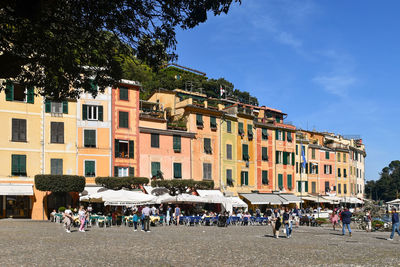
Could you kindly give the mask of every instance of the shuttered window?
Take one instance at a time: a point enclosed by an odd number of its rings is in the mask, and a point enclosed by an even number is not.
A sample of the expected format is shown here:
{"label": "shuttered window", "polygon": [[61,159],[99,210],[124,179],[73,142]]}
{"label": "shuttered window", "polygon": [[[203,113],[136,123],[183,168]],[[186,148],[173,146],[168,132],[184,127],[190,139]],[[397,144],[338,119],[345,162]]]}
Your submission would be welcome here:
{"label": "shuttered window", "polygon": [[305,192],[308,192],[308,181],[305,181]]}
{"label": "shuttered window", "polygon": [[262,140],[268,140],[268,133],[267,129],[263,128],[262,131]]}
{"label": "shuttered window", "polygon": [[211,139],[209,138],[204,138],[204,153],[208,154],[212,154],[211,141]]}
{"label": "shuttered window", "polygon": [[242,171],[241,174],[241,185],[248,185],[248,172],[246,171]]}
{"label": "shuttered window", "polygon": [[157,177],[161,171],[161,166],[160,162],[151,162],[151,171],[152,177],[156,176]]}
{"label": "shuttered window", "polygon": [[174,152],[178,153],[181,152],[181,136],[177,135],[174,135],[173,138],[173,148]]}
{"label": "shuttered window", "polygon": [[159,134],[153,133],[151,135],[151,147],[154,148],[159,148],[160,146],[159,138]]}
{"label": "shuttered window", "polygon": [[288,153],[284,151],[283,154],[283,164],[286,165],[288,164]]}
{"label": "shuttered window", "polygon": [[231,169],[227,169],[226,172],[226,177],[227,185],[229,186],[233,186],[232,174],[232,170]]}
{"label": "shuttered window", "polygon": [[228,160],[232,160],[232,145],[230,144],[226,144],[226,156]]}
{"label": "shuttered window", "polygon": [[231,121],[228,120],[227,123],[227,132],[230,133],[232,132],[231,125]]}
{"label": "shuttered window", "polygon": [[51,122],[51,143],[55,143],[62,144],[64,143],[64,122]]}
{"label": "shuttered window", "polygon": [[103,106],[89,105],[84,105],[86,104],[82,105],[82,120],[88,120],[103,121]]}
{"label": "shuttered window", "polygon": [[329,159],[329,151],[326,151],[325,154],[325,158],[328,159]]}
{"label": "shuttered window", "polygon": [[312,148],[312,159],[315,159],[315,148]]}
{"label": "shuttered window", "polygon": [[182,178],[182,164],[180,163],[173,163],[174,177],[175,178]]}
{"label": "shuttered window", "polygon": [[85,162],[85,177],[94,177],[96,176],[95,167],[95,161],[87,160]]}
{"label": "shuttered window", "polygon": [[129,175],[130,177],[134,177],[135,175],[135,168],[133,167],[129,167]]}
{"label": "shuttered window", "polygon": [[12,141],[17,142],[26,142],[27,138],[26,137],[26,120],[24,119],[12,119]]}
{"label": "shuttered window", "polygon": [[327,182],[329,181],[325,182],[325,192],[329,192],[330,190],[329,182]]}
{"label": "shuttered window", "polygon": [[129,117],[129,113],[127,112],[119,111],[119,127],[122,128],[129,128],[129,124],[128,121]]}
{"label": "shuttered window", "polygon": [[212,178],[212,164],[210,163],[203,163],[203,179],[206,180],[211,180]]}
{"label": "shuttered window", "polygon": [[242,136],[244,135],[244,126],[242,122],[239,122],[238,125],[238,134]]}
{"label": "shuttered window", "polygon": [[247,161],[249,161],[250,157],[249,156],[248,149],[248,145],[246,144],[242,144],[242,160]]}
{"label": "shuttered window", "polygon": [[288,132],[287,133],[287,140],[288,142],[292,142],[292,133]]}
{"label": "shuttered window", "polygon": [[196,114],[196,125],[199,127],[203,127],[203,118],[202,114]]}
{"label": "shuttered window", "polygon": [[282,174],[278,174],[278,187],[281,189],[283,189],[283,175]]}
{"label": "shuttered window", "polygon": [[250,140],[254,139],[253,138],[253,134],[252,125],[248,124],[247,126],[248,138]]}
{"label": "shuttered window", "polygon": [[312,193],[316,193],[316,182],[312,182]]}
{"label": "shuttered window", "polygon": [[268,185],[268,171],[264,170],[262,172],[262,184],[264,185]]}
{"label": "shuttered window", "polygon": [[214,129],[218,128],[217,127],[216,117],[210,117],[210,128]]}
{"label": "shuttered window", "polygon": [[51,174],[54,175],[62,175],[63,173],[63,159],[51,159]]}
{"label": "shuttered window", "polygon": [[119,90],[119,94],[120,98],[118,99],[123,100],[129,100],[128,93],[128,88],[122,87],[120,87]]}
{"label": "shuttered window", "polygon": [[287,175],[287,186],[290,191],[292,188],[292,175]]}
{"label": "shuttered window", "polygon": [[264,161],[268,161],[268,148],[266,147],[262,147],[262,160]]}
{"label": "shuttered window", "polygon": [[301,181],[297,181],[297,192],[302,192],[302,185],[301,187],[302,182]]}
{"label": "shuttered window", "polygon": [[26,155],[12,155],[11,171],[11,175],[16,176],[27,176],[26,169]]}
{"label": "shuttered window", "polygon": [[84,147],[96,147],[96,130],[84,130]]}

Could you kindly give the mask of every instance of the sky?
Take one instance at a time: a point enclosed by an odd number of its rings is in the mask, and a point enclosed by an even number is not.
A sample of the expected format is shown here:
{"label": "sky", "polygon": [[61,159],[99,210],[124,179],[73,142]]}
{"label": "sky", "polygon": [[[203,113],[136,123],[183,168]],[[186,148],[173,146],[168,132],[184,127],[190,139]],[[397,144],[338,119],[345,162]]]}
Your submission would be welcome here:
{"label": "sky", "polygon": [[215,17],[211,15],[206,22],[191,30],[179,30],[177,34],[177,53],[179,57],[177,63],[206,73],[209,78],[224,78],[233,83],[237,89],[248,91],[259,99],[259,104],[279,109],[288,114],[287,121],[291,121],[298,127],[303,129],[334,132],[343,135],[359,135],[365,144],[367,153],[365,174],[366,180],[378,180],[380,171],[392,161],[399,159],[400,143],[398,136],[400,131],[399,101],[400,69],[400,1],[394,0],[377,1],[363,0],[314,1],[310,0],[242,0],[242,5],[234,4],[228,14]]}

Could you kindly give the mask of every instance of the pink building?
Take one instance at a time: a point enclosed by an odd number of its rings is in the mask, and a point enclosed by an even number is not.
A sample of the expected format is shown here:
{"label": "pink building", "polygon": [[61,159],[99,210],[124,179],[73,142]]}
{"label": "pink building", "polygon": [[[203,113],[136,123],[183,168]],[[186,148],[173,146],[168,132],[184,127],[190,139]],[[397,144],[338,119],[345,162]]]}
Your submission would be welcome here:
{"label": "pink building", "polygon": [[320,161],[319,162],[320,170],[318,183],[317,187],[318,189],[317,193],[324,195],[327,193],[336,193],[335,165],[335,151],[328,148],[322,147],[318,150],[319,156]]}

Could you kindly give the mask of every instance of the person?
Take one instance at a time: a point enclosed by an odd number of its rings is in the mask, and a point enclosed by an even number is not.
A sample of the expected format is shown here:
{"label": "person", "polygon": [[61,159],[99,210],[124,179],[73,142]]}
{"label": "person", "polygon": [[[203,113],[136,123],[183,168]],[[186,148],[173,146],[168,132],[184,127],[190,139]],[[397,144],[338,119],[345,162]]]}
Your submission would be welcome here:
{"label": "person", "polygon": [[81,232],[85,232],[84,227],[85,229],[86,215],[86,211],[85,211],[83,206],[81,205],[78,212],[79,219],[80,225],[79,231]]}
{"label": "person", "polygon": [[372,230],[372,219],[370,211],[367,211],[367,212],[365,216],[366,228],[366,232],[371,232]]}
{"label": "person", "polygon": [[154,216],[156,213],[156,207],[153,205],[151,209],[151,212]]}
{"label": "person", "polygon": [[71,207],[72,206],[68,205],[66,210],[65,210],[63,214],[64,220],[64,222],[66,230],[67,233],[71,233],[70,228],[71,230],[72,218],[73,220],[72,216],[72,212]]}
{"label": "person", "polygon": [[168,204],[166,212],[166,225],[170,225],[171,215],[172,210],[170,206]]}
{"label": "person", "polygon": [[55,222],[55,217],[56,213],[57,213],[55,209],[53,209],[53,210],[50,214],[50,220],[51,222]]}
{"label": "person", "polygon": [[390,236],[391,237],[386,240],[392,241],[394,237],[395,231],[397,232],[400,237],[400,230],[399,228],[400,224],[399,215],[396,210],[397,209],[393,207],[392,210],[392,231]]}
{"label": "person", "polygon": [[338,222],[338,216],[335,211],[333,211],[330,217],[330,220],[332,224],[333,228],[334,231]]}
{"label": "person", "polygon": [[349,234],[350,238],[352,236],[352,232],[350,226],[352,214],[348,209],[347,206],[344,211],[341,213],[342,225],[342,235],[345,235],[345,228],[347,227]]}
{"label": "person", "polygon": [[147,204],[142,210],[142,213],[144,217],[144,231],[146,232],[150,232],[149,226],[150,224],[150,220],[151,210],[148,206]]}
{"label": "person", "polygon": [[176,225],[179,226],[180,220],[180,215],[181,211],[179,207],[180,206],[176,206],[175,210],[174,214],[175,212],[175,217]]}
{"label": "person", "polygon": [[288,210],[288,208],[286,208],[284,213],[283,214],[283,224],[285,225],[286,233],[286,237],[289,238],[291,237],[292,227],[291,216]]}
{"label": "person", "polygon": [[139,219],[136,209],[135,211],[134,209],[133,214],[133,218],[134,232],[138,231],[137,230],[138,219]]}
{"label": "person", "polygon": [[261,212],[259,208],[257,208],[256,211],[256,215],[257,219],[259,217],[261,217]]}
{"label": "person", "polygon": [[281,221],[280,214],[276,208],[273,213],[271,215],[271,225],[273,230],[273,234],[275,238],[279,238],[279,230],[281,225]]}

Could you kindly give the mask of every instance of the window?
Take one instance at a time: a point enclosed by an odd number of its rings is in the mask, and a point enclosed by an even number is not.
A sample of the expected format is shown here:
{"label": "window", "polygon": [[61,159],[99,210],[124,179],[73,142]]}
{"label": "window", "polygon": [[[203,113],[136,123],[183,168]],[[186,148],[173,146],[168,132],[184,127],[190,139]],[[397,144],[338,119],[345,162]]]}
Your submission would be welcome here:
{"label": "window", "polygon": [[312,193],[316,193],[316,182],[312,182]]}
{"label": "window", "polygon": [[267,129],[263,128],[262,131],[262,140],[268,140],[268,133]]}
{"label": "window", "polygon": [[196,114],[196,123],[197,127],[203,127],[203,118],[202,114]]}
{"label": "window", "polygon": [[347,192],[347,184],[344,184],[344,191],[343,189],[345,195]]}
{"label": "window", "polygon": [[128,88],[124,87],[120,87],[119,90],[119,99],[122,100],[129,100],[128,93]]}
{"label": "window", "polygon": [[281,189],[283,189],[283,175],[282,174],[278,174],[278,187]]}
{"label": "window", "polygon": [[338,184],[338,193],[341,194],[341,184]]}
{"label": "window", "polygon": [[312,148],[312,159],[315,159],[315,148]]}
{"label": "window", "polygon": [[268,161],[268,148],[266,147],[262,147],[262,160],[264,161]]}
{"label": "window", "polygon": [[24,119],[12,119],[12,141],[17,142],[26,142],[26,120]]}
{"label": "window", "polygon": [[346,179],[347,175],[347,170],[345,167],[343,170],[343,177],[345,177]]}
{"label": "window", "polygon": [[68,114],[68,103],[67,101],[59,102],[54,102],[47,100],[45,102],[45,112],[48,113],[52,113],[52,115],[61,116],[64,112],[64,114]]}
{"label": "window", "polygon": [[310,163],[310,174],[318,174],[318,164],[316,163]]}
{"label": "window", "polygon": [[239,122],[238,125],[238,134],[243,137],[244,135],[244,126],[242,122]]}
{"label": "window", "polygon": [[346,154],[343,154],[343,162],[346,163]]}
{"label": "window", "polygon": [[216,129],[217,127],[216,117],[210,117],[210,128],[212,129]]}
{"label": "window", "polygon": [[127,167],[118,167],[116,166],[114,170],[114,176],[119,177],[128,177],[129,175],[129,168]]}
{"label": "window", "polygon": [[262,170],[262,184],[264,185],[268,185],[268,171]]}
{"label": "window", "polygon": [[178,178],[182,178],[182,164],[180,163],[173,163],[174,177],[175,178],[180,179]]}
{"label": "window", "polygon": [[244,185],[248,185],[248,172],[246,171],[242,171],[241,174],[241,183],[242,187]]}
{"label": "window", "polygon": [[226,175],[227,185],[229,186],[233,186],[232,174],[232,170],[230,169],[226,169]]}
{"label": "window", "polygon": [[276,151],[276,163],[278,164],[282,164],[283,160],[283,155],[282,151]]}
{"label": "window", "polygon": [[281,121],[281,117],[277,116],[276,117],[276,122],[280,123]]}
{"label": "window", "polygon": [[132,140],[123,140],[115,139],[114,141],[115,157],[118,158],[134,158],[134,141]]}
{"label": "window", "polygon": [[252,125],[248,124],[247,126],[248,134],[248,139],[251,140],[253,139],[253,136]]}
{"label": "window", "polygon": [[51,159],[51,174],[54,175],[62,175],[63,173],[63,159]]}
{"label": "window", "polygon": [[82,105],[82,120],[88,120],[103,121],[103,106],[89,105],[84,105],[86,104]]}
{"label": "window", "polygon": [[96,130],[84,130],[84,147],[96,147]]}
{"label": "window", "polygon": [[151,147],[154,148],[158,148],[160,147],[159,138],[159,134],[153,133],[151,135]]}
{"label": "window", "polygon": [[227,159],[232,160],[232,146],[231,144],[227,144],[226,147],[226,155]]}
{"label": "window", "polygon": [[299,164],[297,161],[296,163],[296,173],[299,173],[298,167],[300,166],[298,166]]}
{"label": "window", "polygon": [[292,175],[287,175],[287,186],[290,191],[292,188]]}
{"label": "window", "polygon": [[332,174],[332,165],[324,165],[324,174]]}
{"label": "window", "polygon": [[127,112],[119,111],[119,127],[122,128],[129,128],[128,117],[129,119],[129,113]]}
{"label": "window", "polygon": [[232,132],[231,123],[231,121],[227,121],[227,132],[230,133]]}
{"label": "window", "polygon": [[173,135],[173,148],[174,152],[179,153],[181,152],[181,136],[177,135]]}
{"label": "window", "polygon": [[11,175],[16,176],[27,176],[26,169],[26,155],[12,155],[12,162],[11,171]]}
{"label": "window", "polygon": [[337,161],[340,162],[341,160],[341,153],[337,153]]}
{"label": "window", "polygon": [[305,181],[305,192],[308,192],[308,181]]}
{"label": "window", "polygon": [[21,101],[34,104],[34,89],[31,87],[26,90],[24,86],[17,84],[12,83],[11,81],[7,81],[6,86],[5,92],[6,96],[6,101]]}
{"label": "window", "polygon": [[96,176],[95,171],[95,161],[90,160],[86,160],[85,163],[85,177],[94,177]]}
{"label": "window", "polygon": [[338,168],[338,177],[341,177],[341,170],[342,169]]}
{"label": "window", "polygon": [[203,179],[206,180],[211,180],[212,178],[212,164],[210,163],[203,163]]}
{"label": "window", "polygon": [[298,145],[296,145],[296,155],[298,155]]}
{"label": "window", "polygon": [[211,139],[209,138],[204,138],[204,153],[208,154],[212,154],[211,141]]}
{"label": "window", "polygon": [[302,185],[301,187],[302,183],[301,181],[297,181],[297,192],[302,192]]}
{"label": "window", "polygon": [[51,122],[51,143],[56,143],[63,144],[64,142],[64,123],[62,122]]}
{"label": "window", "polygon": [[325,154],[325,158],[328,159],[329,159],[329,151],[326,151]]}
{"label": "window", "polygon": [[249,161],[250,158],[248,152],[248,145],[246,144],[242,144],[242,160],[247,161]]}
{"label": "window", "polygon": [[325,183],[325,192],[329,192],[330,190],[329,182],[327,180]]}
{"label": "window", "polygon": [[152,177],[159,177],[161,173],[161,166],[160,162],[151,162],[151,173]]}
{"label": "window", "polygon": [[287,140],[288,142],[292,142],[292,133],[288,132],[287,133]]}
{"label": "window", "polygon": [[283,141],[285,141],[285,133],[284,131],[278,130],[276,128],[275,134],[276,132],[276,140]]}

